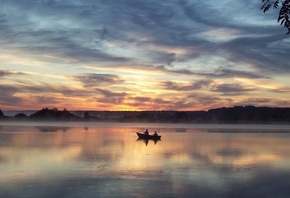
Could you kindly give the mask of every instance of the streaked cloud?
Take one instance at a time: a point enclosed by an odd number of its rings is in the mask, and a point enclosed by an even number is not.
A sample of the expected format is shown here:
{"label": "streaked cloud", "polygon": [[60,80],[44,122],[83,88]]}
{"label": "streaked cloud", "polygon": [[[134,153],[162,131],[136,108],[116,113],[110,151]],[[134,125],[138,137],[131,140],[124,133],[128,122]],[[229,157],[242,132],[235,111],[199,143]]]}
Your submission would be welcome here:
{"label": "streaked cloud", "polygon": [[201,89],[203,87],[208,86],[213,82],[209,80],[201,80],[199,81],[187,84],[183,83],[179,83],[170,81],[167,81],[161,82],[161,86],[167,89],[173,90],[184,91],[189,91]]}
{"label": "streaked cloud", "polygon": [[289,54],[290,40],[276,21],[274,11],[264,15],[260,10],[261,2],[238,1],[233,4],[230,0],[217,1],[173,0],[164,1],[146,0],[124,0],[120,1],[110,0],[39,0],[33,1],[12,0],[1,2],[0,15],[0,82],[1,88],[0,109],[32,108],[29,103],[33,100],[35,108],[52,105],[58,108],[77,109],[83,108],[87,109],[120,110],[126,109],[137,110],[192,110],[244,104],[259,105],[253,98],[263,95],[265,104],[271,106],[287,106],[287,100],[290,83],[286,80],[290,75]]}
{"label": "streaked cloud", "polygon": [[219,92],[225,95],[235,95],[246,94],[248,92],[254,91],[254,89],[252,88],[248,88],[241,86],[243,85],[237,84],[218,84],[220,85],[216,85],[212,90],[216,92]]}
{"label": "streaked cloud", "polygon": [[13,75],[26,75],[26,74],[22,72],[18,72],[7,70],[0,70],[0,77],[8,76]]}
{"label": "streaked cloud", "polygon": [[106,85],[115,84],[125,82],[119,76],[110,74],[86,74],[88,75],[76,76],[72,77],[72,79],[80,81],[84,86],[85,87],[96,87]]}

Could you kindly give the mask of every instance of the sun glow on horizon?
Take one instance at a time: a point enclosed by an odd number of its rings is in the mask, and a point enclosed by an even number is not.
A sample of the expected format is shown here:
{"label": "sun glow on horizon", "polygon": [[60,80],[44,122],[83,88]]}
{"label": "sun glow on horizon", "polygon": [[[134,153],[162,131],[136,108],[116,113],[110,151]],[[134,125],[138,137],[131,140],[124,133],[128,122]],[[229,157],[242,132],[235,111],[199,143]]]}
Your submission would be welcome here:
{"label": "sun glow on horizon", "polygon": [[262,88],[269,89],[277,90],[282,88],[286,87],[286,86],[280,83],[274,82],[270,82],[267,80],[248,79],[246,78],[234,77],[235,80],[251,85]]}

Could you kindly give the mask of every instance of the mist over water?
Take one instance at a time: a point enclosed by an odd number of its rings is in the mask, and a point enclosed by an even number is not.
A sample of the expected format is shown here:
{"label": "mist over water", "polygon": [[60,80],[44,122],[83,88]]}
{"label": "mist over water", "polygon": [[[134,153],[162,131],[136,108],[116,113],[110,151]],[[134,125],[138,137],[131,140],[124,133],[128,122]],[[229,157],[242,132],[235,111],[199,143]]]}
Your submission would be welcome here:
{"label": "mist over water", "polygon": [[[147,124],[137,123],[133,124],[111,123],[44,123],[1,123],[0,132],[0,197],[287,197],[290,193],[289,187],[290,183],[290,135],[287,131],[289,126],[281,125],[272,126],[252,125],[183,125]],[[160,142],[137,140],[136,131],[143,132],[147,127],[152,134],[156,129],[162,137]]]}

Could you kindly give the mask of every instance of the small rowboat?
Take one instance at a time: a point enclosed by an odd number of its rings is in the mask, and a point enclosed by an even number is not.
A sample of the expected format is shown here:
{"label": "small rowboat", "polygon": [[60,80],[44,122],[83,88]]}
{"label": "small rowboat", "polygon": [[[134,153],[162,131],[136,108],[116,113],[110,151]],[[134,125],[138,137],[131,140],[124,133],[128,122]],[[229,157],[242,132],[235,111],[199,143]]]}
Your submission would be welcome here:
{"label": "small rowboat", "polygon": [[160,140],[161,138],[161,136],[157,135],[146,135],[143,133],[136,132],[139,138],[142,139],[147,139],[156,140]]}

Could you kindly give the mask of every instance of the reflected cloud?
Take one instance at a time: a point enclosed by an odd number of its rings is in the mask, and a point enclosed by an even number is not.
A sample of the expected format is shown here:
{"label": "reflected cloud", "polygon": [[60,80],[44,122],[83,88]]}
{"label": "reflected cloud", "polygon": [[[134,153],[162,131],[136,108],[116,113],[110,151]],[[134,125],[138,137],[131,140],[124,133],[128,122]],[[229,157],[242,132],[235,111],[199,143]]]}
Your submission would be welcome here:
{"label": "reflected cloud", "polygon": [[6,159],[0,163],[0,169],[6,171],[0,171],[2,172],[1,176],[11,181],[27,179],[32,179],[36,177],[53,177],[56,171],[63,171],[62,175],[67,174],[72,166],[76,166],[79,162],[74,160],[79,156],[81,152],[81,146],[69,146],[64,148],[27,148],[1,147],[0,154],[1,158]]}
{"label": "reflected cloud", "polygon": [[[163,128],[156,125],[147,124],[133,127],[129,124],[114,127],[105,123],[98,127],[93,125],[69,127],[66,133],[40,133],[36,127],[27,127],[21,132],[16,132],[16,125],[7,132],[7,126],[4,126],[0,134],[0,171],[2,172],[0,182],[1,186],[9,183],[13,184],[26,185],[31,181],[41,179],[45,186],[54,186],[54,182],[61,180],[58,184],[62,191],[67,193],[66,188],[77,184],[74,189],[80,190],[85,186],[92,186],[86,192],[95,194],[96,188],[99,194],[99,188],[109,193],[112,186],[118,186],[113,189],[125,192],[136,192],[145,186],[155,192],[155,183],[162,187],[170,189],[170,193],[181,196],[180,192],[190,195],[197,192],[191,188],[203,189],[199,192],[202,196],[210,189],[212,193],[221,192],[226,188],[230,193],[240,185],[246,187],[249,183],[253,186],[259,185],[265,167],[267,167],[267,177],[277,179],[277,173],[285,172],[289,177],[290,171],[289,165],[290,159],[289,135],[285,133],[207,133],[205,129],[196,129],[181,127],[183,133],[177,132],[178,127],[174,128],[167,126]],[[136,129],[152,128],[159,128],[163,140],[157,142],[136,140]],[[168,197],[167,194],[161,194],[160,197]],[[23,191],[28,193],[27,189]]]}

